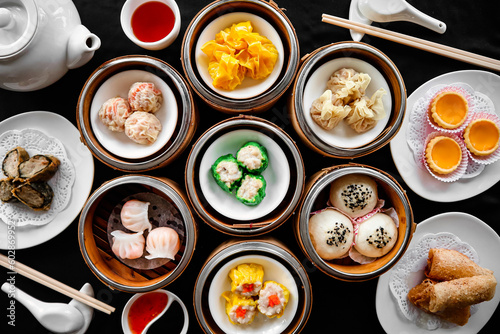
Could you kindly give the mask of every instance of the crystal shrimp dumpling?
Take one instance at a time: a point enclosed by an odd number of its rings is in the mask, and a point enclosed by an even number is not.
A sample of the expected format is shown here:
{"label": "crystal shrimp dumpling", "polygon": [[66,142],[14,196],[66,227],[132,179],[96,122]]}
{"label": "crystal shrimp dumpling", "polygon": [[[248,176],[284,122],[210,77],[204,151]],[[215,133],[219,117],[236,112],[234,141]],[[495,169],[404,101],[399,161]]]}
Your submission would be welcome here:
{"label": "crystal shrimp dumpling", "polygon": [[149,254],[144,257],[149,260],[157,258],[167,258],[173,260],[175,259],[175,256],[179,250],[181,245],[178,233],[173,229],[169,227],[159,227],[152,230],[148,235],[146,242],[146,250]]}
{"label": "crystal shrimp dumpling", "polygon": [[132,111],[128,102],[126,99],[119,97],[115,97],[106,101],[101,107],[98,112],[99,118],[104,125],[108,127],[111,131],[120,132],[125,132],[125,123],[127,119],[132,113]]}
{"label": "crystal shrimp dumpling", "polygon": [[154,113],[158,111],[162,104],[163,100],[163,96],[161,91],[157,89],[154,83],[146,82],[135,82],[130,88],[128,94],[128,99],[132,110],[137,111],[150,112]]}

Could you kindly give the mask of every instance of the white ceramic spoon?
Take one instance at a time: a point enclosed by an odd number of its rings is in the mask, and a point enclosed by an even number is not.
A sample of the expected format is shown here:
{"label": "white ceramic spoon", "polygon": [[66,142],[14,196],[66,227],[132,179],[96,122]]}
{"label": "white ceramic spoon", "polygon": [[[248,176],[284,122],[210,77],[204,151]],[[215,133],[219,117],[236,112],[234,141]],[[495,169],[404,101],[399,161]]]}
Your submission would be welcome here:
{"label": "white ceramic spoon", "polygon": [[[183,327],[180,334],[186,334],[189,326],[189,316],[186,308],[184,304],[181,299],[174,294],[168,291],[162,289],[151,291],[152,292],[158,292],[162,293],[167,294],[168,298],[167,303],[163,311],[150,321],[144,329],[141,334],[146,334],[151,325],[161,317],[169,308],[174,301],[178,302],[183,310],[184,316],[184,322]],[[131,307],[134,302],[140,297],[145,294],[150,293],[148,292],[144,293],[138,293],[131,297],[125,306],[122,313],[122,327],[124,334],[133,334],[129,327],[128,320],[128,315]]]}
{"label": "white ceramic spoon", "polygon": [[[27,294],[16,287],[15,289],[14,298],[24,305],[34,316],[40,323],[44,327],[51,332],[60,333],[67,333],[76,331],[83,327],[84,323],[84,318],[81,312],[72,305],[60,303],[45,303]],[[9,283],[4,283],[1,288],[4,292],[8,294],[12,293]]]}
{"label": "white ceramic spoon", "polygon": [[[349,19],[360,23],[371,24],[372,21],[379,22],[406,21],[415,23],[442,34],[446,31],[446,24],[418,10],[404,0],[352,0],[351,3]],[[360,41],[364,34],[351,30],[351,35],[354,40]]]}

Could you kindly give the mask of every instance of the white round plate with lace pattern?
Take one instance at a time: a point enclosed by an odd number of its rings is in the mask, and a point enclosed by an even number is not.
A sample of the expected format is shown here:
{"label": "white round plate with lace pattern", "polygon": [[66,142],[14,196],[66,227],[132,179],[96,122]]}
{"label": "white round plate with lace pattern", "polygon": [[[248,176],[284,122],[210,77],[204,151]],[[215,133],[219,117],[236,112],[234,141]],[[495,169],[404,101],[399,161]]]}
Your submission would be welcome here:
{"label": "white round plate with lace pattern", "polygon": [[[50,135],[63,143],[68,158],[74,167],[75,178],[69,202],[62,211],[57,214],[50,223],[40,226],[26,226],[14,228],[0,220],[0,249],[23,249],[35,246],[45,242],[56,236],[72,223],[81,210],[91,190],[94,174],[94,165],[92,155],[86,146],[81,143],[80,134],[76,127],[64,117],[51,112],[41,111],[34,111],[19,114],[4,120],[0,124],[0,134],[12,130],[21,130],[27,128],[38,130]],[[15,238],[8,240],[9,230],[14,232]]]}
{"label": "white round plate with lace pattern", "polygon": [[[430,233],[435,234],[442,232],[449,232],[468,244],[477,252],[480,265],[497,273],[500,272],[500,263],[497,258],[500,251],[500,238],[496,232],[484,222],[469,214],[457,212],[448,212],[431,217],[418,224],[408,250],[412,250],[423,236]],[[388,334],[403,333],[431,333],[435,334],[450,333],[450,329],[439,328],[430,332],[409,321],[402,313],[396,300],[392,295],[389,284],[394,268],[379,277],[376,295],[376,312],[381,325]],[[468,323],[464,327],[457,326],[452,329],[453,333],[478,333],[493,315],[500,301],[500,293],[497,293],[494,298],[490,301],[479,304],[477,310],[469,319]]]}
{"label": "white round plate with lace pattern", "polygon": [[[470,198],[483,192],[497,183],[500,179],[500,165],[499,161],[485,167],[480,173],[473,178],[459,180],[455,182],[445,183],[435,179],[426,170],[416,166],[413,153],[406,141],[411,112],[406,112],[400,131],[390,143],[391,154],[399,173],[409,188],[423,198],[438,202],[454,202]],[[448,85],[457,82],[464,82],[471,86],[475,91],[483,94],[490,98],[496,108],[495,112],[499,115],[500,105],[500,96],[496,91],[500,83],[500,76],[490,72],[474,70],[451,72],[437,77],[427,82],[415,90],[408,98],[407,107],[411,108],[422,97],[424,97],[427,91],[434,86],[442,84]],[[476,110],[483,110],[481,105],[476,105]]]}
{"label": "white round plate with lace pattern", "polygon": [[[60,164],[54,176],[50,178],[47,182],[53,191],[54,195],[49,210],[44,210],[34,211],[27,206],[19,202],[0,203],[0,219],[6,223],[20,227],[28,225],[33,225],[40,226],[50,223],[58,213],[66,207],[71,197],[71,190],[76,176],[73,164],[68,158],[63,144],[59,139],[49,136],[45,133],[35,129],[28,128],[20,130],[12,130],[3,132],[0,136],[0,157],[4,157],[10,150],[16,147],[23,147],[31,157],[38,154],[54,156],[59,160]],[[5,178],[4,172],[0,172],[0,178]]]}

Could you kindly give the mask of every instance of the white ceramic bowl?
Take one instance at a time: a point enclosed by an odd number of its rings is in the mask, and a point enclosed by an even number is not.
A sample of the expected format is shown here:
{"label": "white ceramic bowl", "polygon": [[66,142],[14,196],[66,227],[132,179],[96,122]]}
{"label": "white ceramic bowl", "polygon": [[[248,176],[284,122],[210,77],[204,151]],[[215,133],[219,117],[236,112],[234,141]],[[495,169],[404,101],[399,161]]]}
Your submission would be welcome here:
{"label": "white ceramic bowl", "polygon": [[[269,89],[279,77],[284,61],[284,53],[283,44],[279,35],[275,28],[264,19],[254,14],[242,12],[224,14],[207,25],[198,38],[195,51],[196,65],[198,71],[205,84],[219,94],[232,99],[247,99],[261,94]],[[276,48],[278,52],[278,59],[270,75],[264,79],[260,80],[256,80],[246,76],[241,85],[231,91],[213,87],[213,80],[208,71],[209,58],[201,49],[204,44],[210,40],[214,40],[216,34],[236,23],[250,21],[254,29],[253,32],[259,33],[260,35],[268,38]]]}
{"label": "white ceramic bowl", "polygon": [[159,314],[147,324],[145,328],[142,332],[142,334],[145,334],[151,325],[163,315],[169,308],[174,301],[180,304],[181,307],[184,314],[184,320],[183,327],[180,334],[186,334],[189,326],[189,315],[187,310],[184,304],[181,299],[174,294],[168,291],[163,289],[159,289],[151,292],[142,293],[138,293],[131,297],[125,306],[122,312],[121,325],[122,323],[122,329],[125,334],[132,334],[128,321],[128,317],[130,309],[132,305],[137,299],[146,294],[151,293],[163,293],[168,296],[167,303],[163,311]]}
{"label": "white ceramic bowl", "polygon": [[[286,195],[290,180],[290,168],[285,154],[279,145],[268,136],[260,132],[253,130],[242,130],[233,131],[225,134],[215,140],[207,149],[202,158],[199,172],[200,186],[203,193],[209,204],[220,213],[226,217],[242,221],[256,220],[268,214],[278,207]],[[248,141],[252,141],[257,142],[267,149],[269,160],[269,166],[261,173],[266,181],[266,196],[260,204],[255,206],[247,206],[238,201],[235,196],[223,190],[215,181],[212,175],[211,165],[222,155],[231,154],[235,155],[239,148]]]}
{"label": "white ceramic bowl", "polygon": [[181,17],[179,8],[175,0],[153,0],[164,3],[173,11],[175,19],[174,25],[169,34],[162,39],[155,42],[144,42],[140,40],[134,35],[131,24],[131,19],[134,12],[138,7],[147,2],[151,2],[151,0],[127,0],[124,4],[120,16],[120,20],[123,31],[130,40],[140,47],[150,50],[160,50],[167,47],[173,43],[179,34],[181,23]]}
{"label": "white ceramic bowl", "polygon": [[[136,159],[148,157],[157,152],[165,146],[170,139],[175,129],[177,122],[177,103],[173,91],[165,81],[156,75],[150,72],[139,70],[128,70],[116,74],[107,79],[98,89],[93,97],[90,113],[90,119],[93,131],[96,137],[105,149],[117,156],[127,159]],[[159,120],[162,126],[161,130],[156,141],[150,145],[144,145],[136,143],[127,137],[124,132],[115,132],[108,129],[99,119],[99,109],[108,99],[119,96],[123,98],[127,99],[129,88],[136,82],[152,82],[162,92],[163,100],[161,107],[154,114]]]}
{"label": "white ceramic bowl", "polygon": [[[224,264],[215,275],[210,285],[208,296],[208,303],[210,311],[214,320],[221,329],[226,333],[232,333],[236,331],[243,333],[282,333],[290,324],[294,318],[298,305],[298,290],[297,285],[290,271],[282,264],[278,261],[270,257],[259,255],[246,255],[234,259]],[[239,326],[230,323],[226,314],[225,299],[221,296],[223,292],[231,290],[231,283],[228,277],[230,270],[243,263],[253,263],[262,265],[264,269],[264,281],[275,281],[285,286],[290,292],[290,298],[282,317],[278,318],[268,318],[262,314],[258,313],[250,326]]]}

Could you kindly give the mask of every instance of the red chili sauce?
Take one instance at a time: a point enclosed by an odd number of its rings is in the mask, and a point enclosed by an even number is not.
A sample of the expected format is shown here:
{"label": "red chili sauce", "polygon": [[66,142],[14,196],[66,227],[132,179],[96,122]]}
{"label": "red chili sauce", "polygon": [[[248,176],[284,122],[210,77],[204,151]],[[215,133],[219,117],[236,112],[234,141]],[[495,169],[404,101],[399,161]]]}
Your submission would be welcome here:
{"label": "red chili sauce", "polygon": [[132,15],[131,22],[132,31],[137,38],[143,42],[155,42],[160,40],[167,36],[173,29],[175,21],[175,17],[171,8],[162,2],[156,1],[150,1],[152,2],[147,2],[139,6]]}
{"label": "red chili sauce", "polygon": [[168,298],[167,294],[159,292],[152,292],[141,296],[132,304],[128,316],[128,322],[130,329],[133,334],[138,334],[142,333],[142,332],[149,322],[161,313],[167,304]]}

